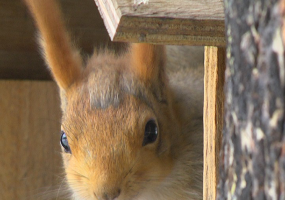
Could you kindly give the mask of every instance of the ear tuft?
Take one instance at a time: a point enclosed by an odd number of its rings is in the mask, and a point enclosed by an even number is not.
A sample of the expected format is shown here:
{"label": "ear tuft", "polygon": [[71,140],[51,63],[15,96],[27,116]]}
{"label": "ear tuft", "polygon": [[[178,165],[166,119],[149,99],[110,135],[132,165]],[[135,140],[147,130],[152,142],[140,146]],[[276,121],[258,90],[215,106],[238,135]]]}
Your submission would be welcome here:
{"label": "ear tuft", "polygon": [[66,31],[64,22],[60,11],[59,6],[55,0],[24,0],[30,11],[35,21],[40,33],[41,37],[41,44],[45,58],[45,60],[49,67],[55,80],[60,88],[64,90],[67,90],[71,84],[72,84],[81,77],[82,65],[82,59],[78,50],[74,48],[70,39],[68,32]]}
{"label": "ear tuft", "polygon": [[62,46],[59,48],[60,47],[53,48],[56,46],[52,44],[51,40],[47,44],[48,39],[44,40],[40,37],[39,41],[42,48],[42,53],[55,81],[61,89],[66,90],[75,82],[80,79],[82,71],[82,59],[80,53],[70,45],[68,46],[68,42],[64,44],[60,44],[60,41],[58,46]]}
{"label": "ear tuft", "polygon": [[131,62],[133,71],[137,74],[140,79],[146,83],[155,81],[155,80],[159,79],[161,73],[164,69],[165,61],[165,50],[164,46],[159,45],[145,44],[132,44],[131,49]]}

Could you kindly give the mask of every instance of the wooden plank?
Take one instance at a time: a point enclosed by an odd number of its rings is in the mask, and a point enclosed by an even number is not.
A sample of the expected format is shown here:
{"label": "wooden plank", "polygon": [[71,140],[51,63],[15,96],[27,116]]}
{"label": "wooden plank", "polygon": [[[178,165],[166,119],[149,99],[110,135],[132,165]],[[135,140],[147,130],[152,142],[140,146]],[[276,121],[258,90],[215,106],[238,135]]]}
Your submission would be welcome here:
{"label": "wooden plank", "polygon": [[216,200],[216,188],[218,183],[219,157],[219,153],[221,146],[222,133],[223,123],[223,118],[224,92],[223,88],[224,84],[225,60],[225,49],[216,47],[205,47],[204,80],[204,165],[203,184],[204,182],[203,191],[203,200]]}
{"label": "wooden plank", "polygon": [[211,2],[198,0],[166,0],[162,1],[156,0],[95,0],[110,36],[113,41],[139,42],[165,44],[176,44],[180,45],[184,44],[191,45],[203,45],[224,46],[225,44],[224,27],[224,14],[223,1],[219,0],[212,0]]}
{"label": "wooden plank", "polygon": [[52,199],[51,191],[57,193],[59,186],[62,181],[60,177],[63,172],[61,168],[62,164],[60,153],[60,147],[59,143],[60,133],[60,122],[61,114],[57,87],[54,82],[24,81],[0,81],[0,158],[0,199],[31,199],[35,200]]}
{"label": "wooden plank", "polygon": [[49,71],[38,52],[34,51],[29,51],[25,52],[21,51],[0,51],[0,79],[15,79],[19,80],[23,79],[34,80],[51,80],[51,76]]}

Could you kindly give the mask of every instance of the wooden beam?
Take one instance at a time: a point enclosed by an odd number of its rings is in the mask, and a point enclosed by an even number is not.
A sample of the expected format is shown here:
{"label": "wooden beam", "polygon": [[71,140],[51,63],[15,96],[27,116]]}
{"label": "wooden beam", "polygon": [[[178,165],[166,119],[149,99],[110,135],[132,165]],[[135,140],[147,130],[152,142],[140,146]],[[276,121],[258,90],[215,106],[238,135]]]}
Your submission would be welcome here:
{"label": "wooden beam", "polygon": [[158,0],[95,0],[110,36],[113,41],[138,42],[163,44],[194,45],[202,45],[225,46],[224,23],[224,14],[223,1],[219,0],[213,0],[210,2],[198,0],[166,0],[162,1]]}
{"label": "wooden beam", "polygon": [[204,74],[205,72],[204,79],[204,174],[203,181],[204,185],[203,198],[205,200],[216,200],[216,188],[218,183],[219,157],[219,153],[221,146],[222,133],[223,123],[223,116],[224,94],[223,85],[224,87],[225,57],[225,49],[216,47],[205,47],[205,59],[204,68],[205,66]]}

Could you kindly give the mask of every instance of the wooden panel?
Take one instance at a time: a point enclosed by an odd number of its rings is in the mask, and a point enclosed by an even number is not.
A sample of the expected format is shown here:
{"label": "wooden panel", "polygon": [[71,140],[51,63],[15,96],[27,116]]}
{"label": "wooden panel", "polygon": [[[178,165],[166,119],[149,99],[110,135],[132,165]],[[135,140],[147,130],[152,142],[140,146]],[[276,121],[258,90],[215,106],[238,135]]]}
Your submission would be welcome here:
{"label": "wooden panel", "polygon": [[60,134],[60,120],[61,114],[59,106],[59,99],[57,89],[55,83],[49,82],[11,81],[0,81],[0,158],[0,199],[6,200],[29,199],[38,200],[47,199],[52,199],[49,191],[53,190],[57,193],[60,184],[62,180],[60,177],[62,173],[59,142]]}
{"label": "wooden panel", "polygon": [[[49,73],[45,66],[38,49],[38,45],[36,43],[36,31],[31,17],[22,1],[18,0],[1,0],[0,5],[0,79],[35,79],[46,80],[51,78]],[[109,37],[102,20],[95,5],[93,0],[60,0],[63,9],[63,13],[66,18],[69,30],[70,30],[75,42],[80,49],[82,49],[83,54],[92,54],[94,46],[103,46],[107,45],[111,46]],[[117,45],[113,45],[113,46],[117,49]]]}
{"label": "wooden panel", "polygon": [[203,1],[199,0],[166,0],[162,1],[156,0],[151,1],[147,0],[95,0],[103,19],[112,40],[117,41],[140,42],[152,43],[169,44],[207,45],[221,46],[225,45],[224,30],[224,13],[223,2],[220,0]]}
{"label": "wooden panel", "polygon": [[29,79],[46,80],[50,80],[51,78],[49,71],[47,68],[38,52],[34,51],[26,51],[28,52],[20,51],[0,51],[0,79]]}
{"label": "wooden panel", "polygon": [[219,154],[221,145],[223,122],[224,89],[225,63],[225,49],[216,47],[205,47],[204,86],[204,162],[203,199],[206,200],[216,200],[216,189],[218,181],[219,159]]}

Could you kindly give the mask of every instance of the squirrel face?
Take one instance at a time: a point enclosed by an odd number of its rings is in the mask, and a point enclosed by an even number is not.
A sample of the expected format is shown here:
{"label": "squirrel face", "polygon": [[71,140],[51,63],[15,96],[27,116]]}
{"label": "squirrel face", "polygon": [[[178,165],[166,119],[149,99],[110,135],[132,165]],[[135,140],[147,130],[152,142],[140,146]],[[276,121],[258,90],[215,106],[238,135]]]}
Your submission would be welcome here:
{"label": "squirrel face", "polygon": [[[173,162],[173,156],[171,150],[171,133],[178,131],[173,122],[171,109],[169,105],[172,102],[165,96],[161,95],[163,101],[157,98],[157,94],[152,93],[145,83],[137,81],[136,73],[126,67],[123,73],[122,68],[102,59],[93,61],[86,69],[88,72],[84,81],[73,85],[66,94],[66,106],[62,123],[62,130],[66,134],[70,152],[63,152],[63,157],[68,183],[78,198],[97,199],[132,199],[141,195],[151,189],[156,187],[172,170]],[[153,134],[147,139],[148,134]],[[92,67],[95,63],[96,69]],[[166,92],[159,91],[161,94]],[[109,64],[108,68],[105,64]],[[165,88],[156,90],[164,90]]]}

